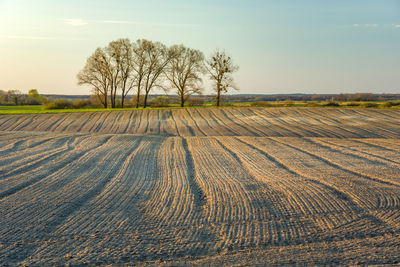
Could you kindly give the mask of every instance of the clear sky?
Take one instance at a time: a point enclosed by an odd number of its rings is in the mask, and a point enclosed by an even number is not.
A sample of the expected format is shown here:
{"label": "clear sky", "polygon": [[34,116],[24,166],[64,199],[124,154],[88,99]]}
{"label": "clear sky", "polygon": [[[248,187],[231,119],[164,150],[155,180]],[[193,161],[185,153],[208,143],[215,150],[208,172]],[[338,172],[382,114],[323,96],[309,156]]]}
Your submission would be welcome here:
{"label": "clear sky", "polygon": [[[217,48],[225,49],[241,68],[235,77],[241,93],[348,93],[355,92],[400,93],[400,0],[189,0],[0,0],[0,90],[18,89],[24,92],[32,88],[38,89],[40,93],[69,94],[90,94],[89,88],[77,86],[76,75],[84,65],[85,61],[97,47],[105,46],[114,39],[126,37],[132,39],[144,38],[163,42],[168,45],[182,43],[190,47],[200,49],[207,55]],[[206,93],[212,92],[208,87]]]}

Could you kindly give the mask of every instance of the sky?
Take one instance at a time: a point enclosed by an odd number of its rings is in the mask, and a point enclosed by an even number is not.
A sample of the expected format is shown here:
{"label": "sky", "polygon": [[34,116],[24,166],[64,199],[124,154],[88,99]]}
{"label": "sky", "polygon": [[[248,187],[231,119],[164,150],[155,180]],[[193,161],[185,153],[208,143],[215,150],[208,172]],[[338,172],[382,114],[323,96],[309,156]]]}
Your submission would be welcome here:
{"label": "sky", "polygon": [[[373,93],[400,93],[400,0],[222,0],[56,0],[0,0],[0,89],[5,90],[17,89],[26,92],[34,87],[42,94],[90,94],[90,88],[78,86],[76,75],[83,67],[87,59],[97,48],[106,46],[109,42],[120,38],[139,39],[144,38],[165,43],[166,45],[181,44],[201,50],[208,56],[216,49],[224,49],[241,69],[233,76],[240,90],[229,92],[243,94],[342,93],[366,92]],[[205,93],[212,93],[210,85],[205,83]]]}

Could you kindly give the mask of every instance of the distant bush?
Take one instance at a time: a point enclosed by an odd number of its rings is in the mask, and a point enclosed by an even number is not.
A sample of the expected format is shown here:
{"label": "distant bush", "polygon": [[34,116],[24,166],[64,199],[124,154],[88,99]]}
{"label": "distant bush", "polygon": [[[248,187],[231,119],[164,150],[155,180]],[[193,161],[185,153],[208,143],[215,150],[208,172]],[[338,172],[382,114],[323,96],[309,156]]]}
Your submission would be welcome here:
{"label": "distant bush", "polygon": [[154,98],[149,101],[149,105],[152,107],[169,107],[170,105],[170,101],[168,97],[164,96],[159,96],[155,98]]}
{"label": "distant bush", "polygon": [[320,104],[315,102],[309,102],[309,104],[308,102],[306,106],[309,107],[320,107]]}
{"label": "distant bush", "polygon": [[234,103],[230,102],[225,102],[221,103],[221,106],[226,107],[233,107],[236,105]]}
{"label": "distant bush", "polygon": [[93,104],[91,100],[81,100],[79,99],[73,102],[73,101],[65,99],[57,99],[57,100],[46,103],[43,107],[48,110],[55,109],[84,109],[95,108],[100,107],[94,103]]}
{"label": "distant bush", "polygon": [[44,105],[44,109],[48,109],[46,110],[53,109],[69,109],[73,108],[73,102],[69,100],[63,99],[57,99],[57,100],[49,102]]}
{"label": "distant bush", "polygon": [[271,103],[267,101],[256,101],[251,103],[250,102],[250,106],[255,107],[271,107],[276,106]]}
{"label": "distant bush", "polygon": [[359,102],[346,102],[348,103],[344,103],[343,106],[354,107],[360,106],[361,103]]}
{"label": "distant bush", "polygon": [[137,103],[139,106],[143,106],[144,102],[144,96],[142,95],[139,96],[139,101],[136,95],[134,97],[133,95],[132,102],[132,106],[136,107]]}
{"label": "distant bush", "polygon": [[392,101],[388,101],[386,102],[385,102],[379,105],[381,106],[379,107],[388,108],[395,106],[399,106],[400,105],[400,101],[398,102]]}
{"label": "distant bush", "polygon": [[287,107],[293,106],[295,104],[293,100],[289,99],[286,99],[284,102],[284,106]]}
{"label": "distant bush", "polygon": [[321,106],[328,107],[336,107],[340,106],[340,104],[334,101],[328,101],[330,102],[322,103]]}
{"label": "distant bush", "polygon": [[377,103],[371,102],[364,102],[360,104],[360,107],[367,108],[377,108],[379,105]]}
{"label": "distant bush", "polygon": [[187,106],[203,106],[204,104],[204,100],[199,98],[191,98],[186,102]]}
{"label": "distant bush", "polygon": [[86,108],[94,108],[99,107],[98,105],[94,103],[90,100],[83,100],[79,99],[74,102],[73,103],[73,108],[79,109]]}

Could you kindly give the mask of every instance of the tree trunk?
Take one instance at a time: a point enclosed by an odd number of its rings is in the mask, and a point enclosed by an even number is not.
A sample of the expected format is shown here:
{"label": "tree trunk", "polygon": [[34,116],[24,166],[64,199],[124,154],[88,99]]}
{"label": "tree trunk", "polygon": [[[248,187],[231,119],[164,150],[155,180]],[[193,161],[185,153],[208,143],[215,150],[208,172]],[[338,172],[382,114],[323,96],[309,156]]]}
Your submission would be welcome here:
{"label": "tree trunk", "polygon": [[180,96],[180,103],[181,105],[179,106],[184,107],[184,96],[183,92]]}
{"label": "tree trunk", "polygon": [[104,108],[108,109],[106,108],[108,108],[108,96],[109,95],[105,94],[104,99]]}
{"label": "tree trunk", "polygon": [[136,108],[139,108],[140,96],[140,90],[138,87],[136,102]]}
{"label": "tree trunk", "polygon": [[125,94],[126,88],[126,82],[127,84],[126,78],[123,83],[122,91],[121,96],[121,107],[124,108],[124,106],[125,96],[128,94]]}
{"label": "tree trunk", "polygon": [[216,102],[216,106],[219,107],[220,105],[220,91],[218,88],[217,93]]}
{"label": "tree trunk", "polygon": [[147,106],[147,102],[148,94],[146,91],[144,101],[144,106],[142,107],[146,108]]}
{"label": "tree trunk", "polygon": [[110,96],[111,108],[114,108],[113,96],[114,92],[113,93],[114,87],[113,81],[111,81],[110,92]]}
{"label": "tree trunk", "polygon": [[116,108],[116,90],[114,90],[113,99],[113,108]]}
{"label": "tree trunk", "polygon": [[116,89],[115,87],[113,92],[112,99],[112,108],[116,108]]}

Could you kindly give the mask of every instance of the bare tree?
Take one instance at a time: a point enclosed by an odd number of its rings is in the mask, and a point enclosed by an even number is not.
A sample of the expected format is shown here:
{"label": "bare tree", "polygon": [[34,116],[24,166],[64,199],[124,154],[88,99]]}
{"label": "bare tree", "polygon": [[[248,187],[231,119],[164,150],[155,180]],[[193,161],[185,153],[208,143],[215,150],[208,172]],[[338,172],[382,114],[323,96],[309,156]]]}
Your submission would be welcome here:
{"label": "bare tree", "polygon": [[88,85],[92,87],[93,92],[98,98],[105,108],[109,107],[108,106],[108,98],[111,86],[111,82],[109,74],[111,72],[109,71],[110,65],[108,61],[106,53],[104,49],[98,48],[87,60],[85,67],[81,70],[77,76],[78,80],[78,85]]}
{"label": "bare tree", "polygon": [[125,98],[130,91],[134,86],[132,75],[134,69],[133,66],[133,46],[129,39],[120,39],[110,42],[107,48],[107,51],[110,57],[112,64],[112,73],[111,71],[112,83],[111,97],[112,101],[114,108],[117,94],[119,89],[121,92],[121,103],[122,109],[124,106]]}
{"label": "bare tree", "polygon": [[15,105],[17,105],[22,104],[22,100],[24,96],[21,91],[17,90],[10,90],[8,91],[9,99],[13,101]]}
{"label": "bare tree", "polygon": [[106,66],[105,71],[107,74],[108,78],[110,81],[110,97],[111,107],[114,108],[116,107],[117,93],[121,81],[120,78],[121,66],[122,56],[120,52],[116,46],[117,46],[114,42],[110,42],[110,44],[106,47],[105,48],[105,52],[104,65]]}
{"label": "bare tree", "polygon": [[166,77],[170,83],[172,88],[176,88],[180,101],[180,106],[183,107],[185,102],[191,94],[200,94],[202,91],[200,85],[202,81],[201,74],[204,73],[204,56],[201,51],[188,48],[182,45],[175,45],[170,48],[171,58],[167,68],[164,72]]}
{"label": "bare tree", "polygon": [[144,108],[148,107],[147,106],[147,102],[148,96],[151,90],[155,87],[161,87],[161,84],[159,83],[161,75],[172,57],[170,52],[165,45],[159,42],[155,42],[143,40],[143,48],[145,52],[146,62],[145,74],[143,86],[144,91],[145,95],[144,100]]}
{"label": "bare tree", "polygon": [[142,87],[143,81],[145,77],[147,61],[146,52],[144,48],[147,41],[145,40],[137,40],[133,45],[133,60],[134,80],[134,84],[136,88],[136,108],[138,108],[140,103],[140,98]]}
{"label": "bare tree", "polygon": [[233,64],[232,58],[223,51],[216,50],[210,57],[206,62],[206,68],[210,76],[210,78],[214,83],[216,94],[216,105],[220,107],[221,94],[227,92],[229,88],[237,89],[234,84],[232,73],[238,70],[239,68],[238,66]]}
{"label": "bare tree", "polygon": [[99,98],[104,107],[108,107],[108,99],[110,100],[112,109],[117,106],[117,94],[121,91],[121,104],[123,108],[127,94],[134,86],[134,77],[132,74],[134,70],[133,63],[133,54],[132,45],[129,39],[121,39],[110,42],[108,46],[104,48],[98,48],[93,55],[89,57],[83,70],[78,75],[78,84],[81,85],[86,84],[92,86],[93,91]]}

